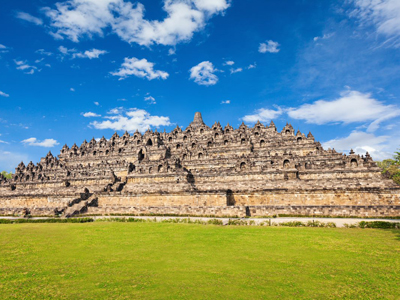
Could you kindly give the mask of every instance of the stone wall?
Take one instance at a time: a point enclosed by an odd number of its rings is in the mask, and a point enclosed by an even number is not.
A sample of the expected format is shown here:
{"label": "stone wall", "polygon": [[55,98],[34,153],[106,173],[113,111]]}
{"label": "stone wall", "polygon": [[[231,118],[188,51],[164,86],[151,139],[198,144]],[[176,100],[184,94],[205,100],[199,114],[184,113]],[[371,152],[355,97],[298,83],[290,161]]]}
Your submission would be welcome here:
{"label": "stone wall", "polygon": [[400,216],[400,206],[392,205],[390,206],[382,205],[360,206],[332,205],[328,205],[324,206],[246,206],[246,215],[255,217],[262,216],[287,215],[319,216],[344,217],[396,217]]}
{"label": "stone wall", "polygon": [[246,208],[242,206],[198,206],[182,205],[180,206],[110,206],[104,207],[102,206],[89,208],[87,214],[111,215],[123,215],[127,214],[134,215],[170,215],[193,216],[204,216],[227,217],[246,217]]}

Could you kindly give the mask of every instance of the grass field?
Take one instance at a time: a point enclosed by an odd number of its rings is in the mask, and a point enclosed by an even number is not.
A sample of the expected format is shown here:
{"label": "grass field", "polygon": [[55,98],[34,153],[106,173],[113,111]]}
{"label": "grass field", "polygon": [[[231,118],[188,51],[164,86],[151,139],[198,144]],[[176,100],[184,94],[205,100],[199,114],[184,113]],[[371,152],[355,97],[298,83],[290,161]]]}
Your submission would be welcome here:
{"label": "grass field", "polygon": [[83,224],[0,224],[0,299],[176,299],[338,299],[400,299],[400,230],[315,228],[253,227],[152,223],[125,223],[96,222]]}

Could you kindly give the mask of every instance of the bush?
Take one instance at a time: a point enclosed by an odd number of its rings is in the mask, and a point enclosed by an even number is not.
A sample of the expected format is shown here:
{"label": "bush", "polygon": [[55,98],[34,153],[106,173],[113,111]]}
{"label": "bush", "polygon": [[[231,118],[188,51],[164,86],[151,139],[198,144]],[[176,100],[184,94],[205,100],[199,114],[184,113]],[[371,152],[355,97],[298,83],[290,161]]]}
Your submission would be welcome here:
{"label": "bush", "polygon": [[229,219],[228,224],[228,225],[243,226],[248,225],[247,221],[246,220],[236,219]]}
{"label": "bush", "polygon": [[319,227],[336,228],[336,224],[332,222],[322,223],[324,222],[317,221],[311,220],[313,221],[308,221],[307,223],[299,221],[296,221],[279,223],[275,224],[278,226],[297,227]]}
{"label": "bush", "polygon": [[295,227],[306,227],[307,225],[307,224],[300,221],[293,221],[289,222],[285,222],[279,223],[276,225],[280,226]]}
{"label": "bush", "polygon": [[207,224],[218,225],[223,225],[223,224],[222,220],[214,219],[210,219],[212,220],[208,220]]}
{"label": "bush", "polygon": [[398,222],[392,222],[376,221],[372,221],[370,222],[366,221],[362,221],[358,223],[358,226],[361,228],[371,228],[390,229],[400,229],[400,223]]}
{"label": "bush", "polygon": [[92,218],[74,218],[62,219],[54,218],[51,218],[47,219],[0,219],[0,224],[10,224],[31,223],[83,223],[92,222],[95,220]]}
{"label": "bush", "polygon": [[150,222],[150,220],[143,219],[137,218],[103,218],[101,219],[97,219],[94,221],[99,222]]}

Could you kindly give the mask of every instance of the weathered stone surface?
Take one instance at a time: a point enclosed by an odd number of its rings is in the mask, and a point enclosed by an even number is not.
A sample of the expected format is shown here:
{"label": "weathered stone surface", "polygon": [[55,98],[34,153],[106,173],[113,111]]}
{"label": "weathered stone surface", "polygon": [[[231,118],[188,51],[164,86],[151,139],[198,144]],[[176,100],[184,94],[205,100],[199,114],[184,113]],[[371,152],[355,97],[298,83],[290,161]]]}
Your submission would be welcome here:
{"label": "weathered stone surface", "polygon": [[78,147],[75,143],[70,149],[66,144],[56,158],[50,152],[37,164],[19,164],[11,181],[0,177],[0,214],[21,214],[46,215],[59,214],[70,216],[78,213],[103,214],[109,213],[206,215],[231,216],[290,214],[308,215],[399,216],[400,198],[400,187],[390,180],[383,178],[377,165],[368,154],[360,156],[353,153],[346,155],[330,149],[326,150],[314,138],[310,132],[307,136],[297,131],[288,123],[279,133],[273,122],[267,127],[259,122],[250,128],[243,124],[237,130],[228,125],[223,128],[216,122],[211,128],[204,124],[200,113],[196,113],[194,120],[184,131],[178,126],[170,133],[147,130],[143,135],[138,131],[131,135],[126,133],[120,136],[116,133],[109,139],[85,141]]}

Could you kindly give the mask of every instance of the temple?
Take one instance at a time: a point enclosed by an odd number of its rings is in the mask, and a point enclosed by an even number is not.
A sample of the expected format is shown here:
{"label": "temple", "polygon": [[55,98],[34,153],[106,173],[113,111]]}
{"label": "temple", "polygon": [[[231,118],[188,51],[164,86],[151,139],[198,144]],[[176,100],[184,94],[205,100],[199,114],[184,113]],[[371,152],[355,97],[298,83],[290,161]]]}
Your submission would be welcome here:
{"label": "temple", "polygon": [[143,215],[158,215],[239,216],[304,215],[344,216],[400,216],[400,186],[381,175],[381,171],[368,153],[364,156],[356,155],[352,150],[348,155],[337,152],[333,149],[324,149],[309,132],[307,136],[288,124],[279,132],[273,122],[266,126],[258,122],[251,128],[242,123],[236,130],[228,124],[223,128],[218,121],[210,127],[204,123],[201,114],[197,112],[192,123],[184,130],[178,126],[170,133],[147,130],[144,134],[137,131],[132,134],[125,132],[121,137],[116,133],[109,139],[85,141],[80,145],[64,146],[56,158],[50,152],[36,164],[19,164],[11,180],[0,177],[0,215],[14,215],[59,216],[120,214]]}

